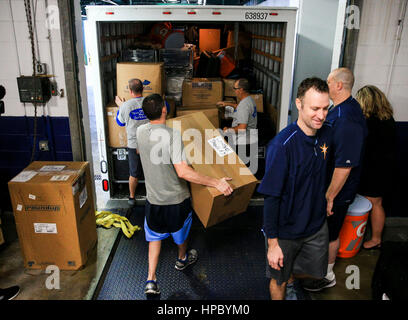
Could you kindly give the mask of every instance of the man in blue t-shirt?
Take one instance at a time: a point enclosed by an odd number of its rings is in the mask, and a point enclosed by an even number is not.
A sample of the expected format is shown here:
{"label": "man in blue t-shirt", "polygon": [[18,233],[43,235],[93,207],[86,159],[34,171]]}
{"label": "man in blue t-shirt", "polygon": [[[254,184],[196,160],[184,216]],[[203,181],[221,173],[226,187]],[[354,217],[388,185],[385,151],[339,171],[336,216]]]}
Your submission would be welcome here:
{"label": "man in blue t-shirt", "polygon": [[295,276],[308,276],[316,279],[323,278],[326,273],[328,257],[328,233],[326,219],[325,183],[328,158],[328,153],[331,147],[331,129],[330,124],[324,124],[329,106],[329,91],[326,82],[318,78],[309,78],[302,81],[297,92],[296,104],[299,114],[297,121],[291,124],[279,133],[267,146],[266,166],[265,175],[258,189],[259,193],[265,194],[263,230],[266,238],[267,258],[267,277],[271,279],[269,287],[272,299],[284,299],[288,287],[287,298],[293,281],[292,273]]}
{"label": "man in blue t-shirt", "polygon": [[335,286],[336,280],[333,269],[340,244],[339,234],[349,207],[355,197],[360,178],[362,158],[365,138],[367,134],[366,121],[359,104],[351,95],[352,88],[354,83],[354,77],[351,71],[346,68],[339,68],[332,71],[328,76],[327,81],[330,97],[333,103],[327,117],[326,122],[331,124],[333,131],[333,142],[330,159],[328,166],[328,186],[326,194],[329,235],[329,261],[326,275],[323,279],[303,284],[304,288],[310,291],[319,291],[323,289]]}

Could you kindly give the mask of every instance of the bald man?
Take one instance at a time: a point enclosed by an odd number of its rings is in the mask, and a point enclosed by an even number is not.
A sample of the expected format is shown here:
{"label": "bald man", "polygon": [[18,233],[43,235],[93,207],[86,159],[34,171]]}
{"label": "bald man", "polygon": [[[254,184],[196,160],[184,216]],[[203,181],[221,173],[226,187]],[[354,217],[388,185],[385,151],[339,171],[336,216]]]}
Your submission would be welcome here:
{"label": "bald man", "polygon": [[131,97],[132,98],[126,101],[120,97],[116,96],[115,101],[119,108],[116,118],[116,121],[119,126],[125,126],[126,128],[128,148],[129,172],[129,198],[128,203],[131,208],[136,205],[135,195],[139,180],[143,178],[143,170],[140,158],[137,149],[136,129],[141,125],[146,123],[149,121],[145,115],[142,108],[143,98],[142,94],[143,92],[143,84],[141,80],[136,78],[128,80],[128,86]]}
{"label": "bald man", "polygon": [[326,192],[328,224],[329,230],[329,256],[327,274],[322,280],[312,281],[303,284],[305,289],[311,291],[319,291],[325,288],[329,288],[336,285],[336,279],[333,269],[340,244],[339,238],[339,234],[349,207],[355,197],[360,177],[365,138],[367,134],[366,122],[359,103],[352,97],[351,93],[354,82],[354,77],[352,72],[346,68],[339,68],[332,71],[327,78],[327,82],[329,89],[329,96],[333,103],[325,121],[333,126],[333,140],[330,159],[328,165],[328,187]]}

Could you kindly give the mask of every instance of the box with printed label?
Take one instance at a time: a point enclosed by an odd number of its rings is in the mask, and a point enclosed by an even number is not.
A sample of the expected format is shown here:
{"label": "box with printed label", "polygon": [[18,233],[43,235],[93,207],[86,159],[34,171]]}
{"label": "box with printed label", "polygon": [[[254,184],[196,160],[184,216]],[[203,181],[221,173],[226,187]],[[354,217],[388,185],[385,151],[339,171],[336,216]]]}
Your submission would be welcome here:
{"label": "box with printed label", "polygon": [[97,238],[95,216],[95,208],[89,162],[47,162],[34,161],[8,183],[18,236],[24,260],[24,266],[29,269],[45,269],[50,265],[55,265],[61,270],[77,270],[86,264],[89,256],[97,245]]}
{"label": "box with printed label", "polygon": [[224,96],[227,97],[236,97],[236,94],[234,89],[234,85],[237,80],[235,79],[223,79],[224,87]]}
{"label": "box with printed label", "polygon": [[198,184],[190,183],[193,208],[202,223],[206,228],[219,223],[235,215],[245,212],[247,208],[258,181],[257,180],[231,147],[224,139],[219,132],[211,123],[203,112],[196,112],[191,114],[167,120],[165,124],[180,131],[182,135],[186,132],[186,138],[183,142],[185,147],[186,155],[189,162],[195,170],[210,177],[218,178],[228,177],[232,179],[229,183],[232,187],[234,191],[230,196],[225,196],[215,188],[208,187]]}
{"label": "box with printed label", "polygon": [[164,92],[164,88],[165,84],[164,79],[164,68],[163,70],[164,63],[162,62],[155,63],[141,62],[121,62],[117,64],[117,95],[125,100],[129,100],[131,97],[128,84],[129,80],[136,78],[142,81],[143,85],[143,96],[146,96],[155,93],[162,95]]}
{"label": "box with printed label", "polygon": [[223,99],[223,81],[219,78],[195,78],[191,79],[186,79],[183,81],[182,94],[182,106],[193,106],[196,108],[215,108],[217,103]]}

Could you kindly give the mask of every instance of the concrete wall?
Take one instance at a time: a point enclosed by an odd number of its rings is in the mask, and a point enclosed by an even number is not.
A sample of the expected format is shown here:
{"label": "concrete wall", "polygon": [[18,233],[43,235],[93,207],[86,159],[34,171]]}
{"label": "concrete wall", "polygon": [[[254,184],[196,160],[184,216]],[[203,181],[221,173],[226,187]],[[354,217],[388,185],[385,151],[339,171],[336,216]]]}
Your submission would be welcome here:
{"label": "concrete wall", "polygon": [[365,0],[361,14],[359,37],[354,71],[356,79],[353,93],[363,86],[368,84],[375,85],[385,92],[393,107],[395,120],[401,122],[408,122],[408,109],[407,105],[408,97],[408,12],[404,20],[404,28],[402,32],[400,47],[395,56],[395,62],[390,79],[389,90],[390,91],[386,92],[387,85],[392,66],[391,67],[396,39],[396,34],[398,26],[398,21],[401,10],[401,5],[404,0],[390,0],[386,1],[376,0]]}
{"label": "concrete wall", "polygon": [[[5,113],[1,116],[34,116],[34,109],[33,105],[20,103],[19,98],[16,78],[21,75],[32,76],[32,59],[30,42],[26,18],[24,0],[0,0],[0,46],[2,49],[2,57],[0,60],[0,83],[5,87],[7,92],[4,99],[5,105]],[[36,51],[37,59],[47,64],[49,74],[54,74],[59,88],[65,88],[63,58],[60,32],[59,27],[59,16],[57,4],[57,0],[48,0],[48,8],[45,0],[35,0],[33,4],[37,3],[35,24],[36,24],[38,47],[36,42]],[[38,107],[38,116],[46,115],[54,117],[68,117],[68,110],[66,97],[52,97],[45,107]],[[48,22],[49,20],[51,28],[47,28],[47,12],[49,13]],[[50,41],[48,38],[50,32]]]}
{"label": "concrete wall", "polygon": [[[5,104],[5,113],[0,116],[0,207],[6,210],[9,200],[7,182],[17,174],[33,160],[50,161],[73,161],[68,104],[66,96],[64,72],[63,53],[60,31],[59,16],[57,0],[33,0],[35,16],[33,22],[35,41],[36,58],[42,63],[47,64],[47,74],[53,74],[59,89],[64,89],[65,95],[53,97],[45,106],[41,105],[37,106],[37,117],[35,118],[34,106],[28,103],[24,104],[20,102],[17,84],[17,78],[21,75],[30,77],[33,73],[31,48],[24,4],[24,0],[0,0],[0,47],[2,54],[0,60],[0,84],[6,88],[6,94],[3,100]],[[40,151],[38,145],[40,140],[48,141],[48,150]]]}
{"label": "concrete wall", "polygon": [[315,76],[326,79],[331,69],[332,63],[333,48],[336,31],[337,17],[339,0],[302,0],[300,3],[299,14],[297,46],[297,51],[295,61],[295,68],[293,88],[293,93],[291,109],[291,120],[294,121],[298,118],[298,113],[294,102],[296,97],[297,88],[303,79],[308,77]]}

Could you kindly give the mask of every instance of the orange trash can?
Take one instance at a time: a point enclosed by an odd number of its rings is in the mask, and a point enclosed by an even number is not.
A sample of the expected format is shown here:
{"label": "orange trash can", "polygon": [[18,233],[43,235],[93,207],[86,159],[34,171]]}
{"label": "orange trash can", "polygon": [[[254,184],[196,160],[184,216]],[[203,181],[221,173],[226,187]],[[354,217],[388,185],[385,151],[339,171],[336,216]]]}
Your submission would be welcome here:
{"label": "orange trash can", "polygon": [[362,196],[357,194],[352,204],[350,205],[341,230],[339,235],[340,243],[340,247],[337,256],[343,258],[349,258],[355,256],[359,251],[362,244],[367,222],[369,213],[372,207],[371,201]]}

